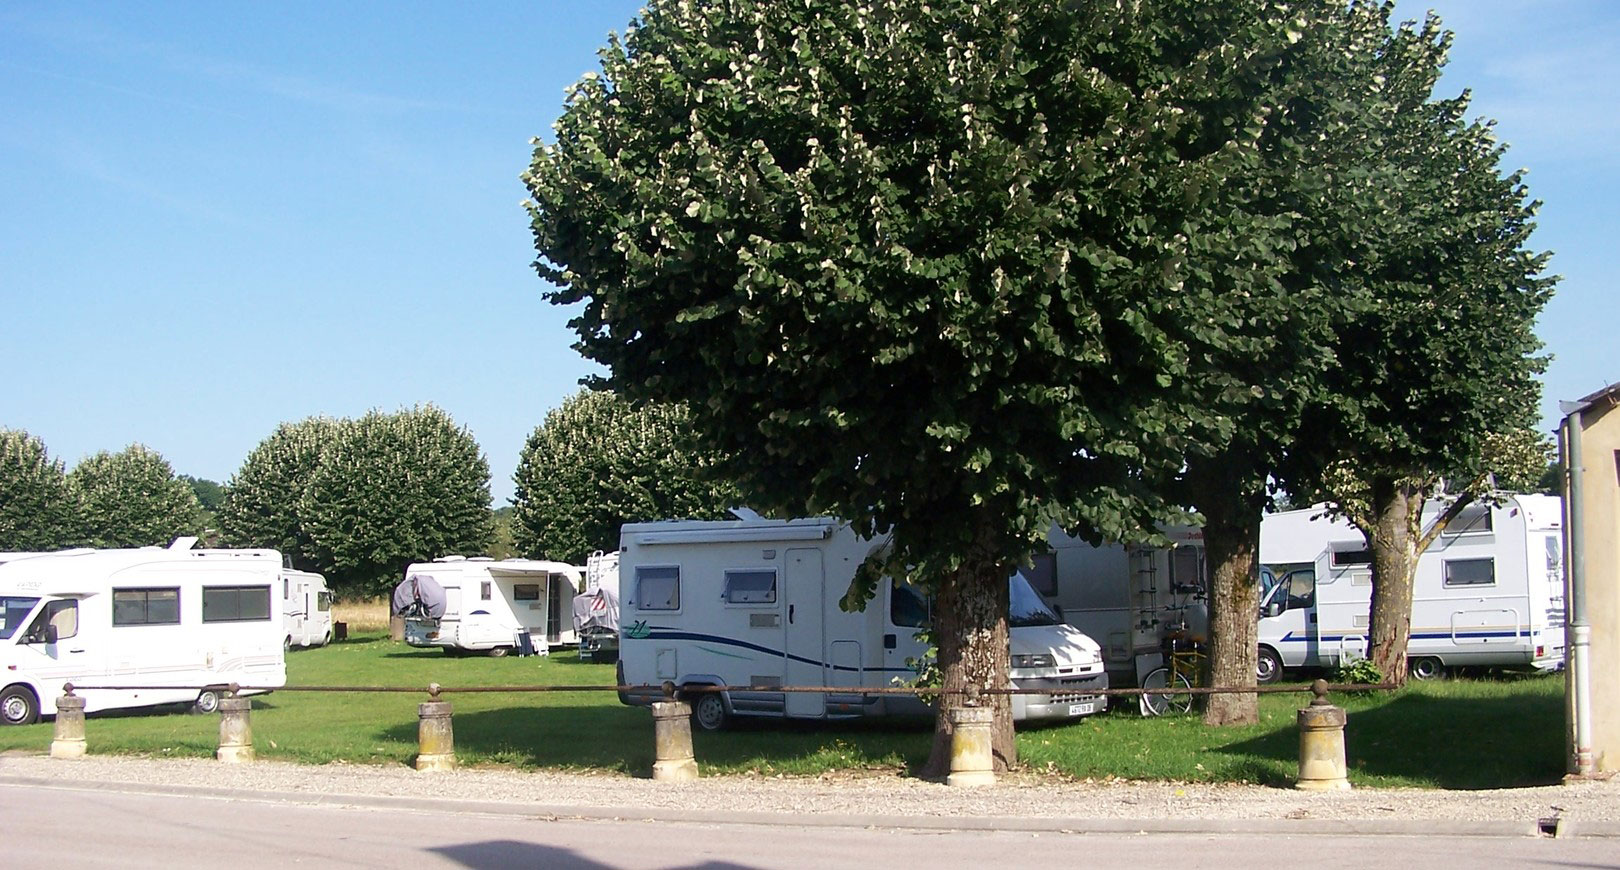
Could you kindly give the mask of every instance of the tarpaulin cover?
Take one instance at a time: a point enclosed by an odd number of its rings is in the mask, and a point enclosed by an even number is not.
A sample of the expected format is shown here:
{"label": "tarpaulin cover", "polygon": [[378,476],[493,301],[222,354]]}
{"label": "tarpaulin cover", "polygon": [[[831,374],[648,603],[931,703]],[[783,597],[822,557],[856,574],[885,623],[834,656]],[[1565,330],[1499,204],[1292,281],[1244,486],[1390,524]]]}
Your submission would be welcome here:
{"label": "tarpaulin cover", "polygon": [[446,597],[443,587],[431,575],[421,574],[411,574],[395,588],[392,597],[392,607],[394,612],[406,617],[438,619],[444,614],[446,606]]}
{"label": "tarpaulin cover", "polygon": [[576,596],[572,602],[573,622],[576,632],[582,632],[588,628],[604,628],[616,634],[619,628],[619,604],[617,595],[605,588],[598,588],[596,591]]}

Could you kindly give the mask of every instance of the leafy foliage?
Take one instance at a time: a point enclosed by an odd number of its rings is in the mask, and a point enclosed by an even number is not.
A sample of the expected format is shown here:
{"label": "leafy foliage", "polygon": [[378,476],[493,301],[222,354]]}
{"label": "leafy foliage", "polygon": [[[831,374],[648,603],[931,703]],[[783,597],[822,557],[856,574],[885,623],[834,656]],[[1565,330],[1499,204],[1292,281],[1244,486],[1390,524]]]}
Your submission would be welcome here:
{"label": "leafy foliage", "polygon": [[271,547],[290,557],[294,565],[305,570],[321,570],[300,509],[310,481],[326,450],[336,442],[345,423],[327,417],[314,417],[293,423],[283,423],[250,452],[235,475],[227,482],[225,495],[217,517],[224,540],[232,546]]}
{"label": "leafy foliage", "polygon": [[201,533],[202,509],[190,486],[175,476],[172,466],[158,453],[135,443],[119,453],[99,452],[79,462],[65,479],[78,504],[76,543],[93,547],[114,548],[166,545],[177,537]]}
{"label": "leafy foliage", "polygon": [[636,407],[610,392],[582,391],[551,412],[526,441],[515,476],[515,537],[520,552],[581,564],[592,551],[617,549],[621,524],[662,519],[728,519],[727,509],[740,503],[736,489],[713,476],[718,457],[699,448],[692,437],[690,416],[683,406],[649,403]]}
{"label": "leafy foliage", "polygon": [[58,549],[69,545],[73,536],[74,508],[62,461],[50,459],[42,440],[20,430],[0,429],[0,550],[33,551]]}
{"label": "leafy foliage", "polygon": [[1370,658],[1359,658],[1336,667],[1329,682],[1340,684],[1378,685],[1384,681],[1384,674]]}
{"label": "leafy foliage", "polygon": [[216,481],[203,479],[188,475],[179,475],[179,479],[186,483],[192,490],[204,510],[210,512],[217,512],[224,498],[224,488]]}
{"label": "leafy foliage", "polygon": [[375,412],[337,426],[334,440],[321,452],[296,507],[302,534],[307,535],[316,564],[329,573],[335,589],[346,593],[375,594],[387,591],[410,561],[452,554],[482,554],[492,535],[488,464],[471,433],[438,408],[430,405],[391,414]]}

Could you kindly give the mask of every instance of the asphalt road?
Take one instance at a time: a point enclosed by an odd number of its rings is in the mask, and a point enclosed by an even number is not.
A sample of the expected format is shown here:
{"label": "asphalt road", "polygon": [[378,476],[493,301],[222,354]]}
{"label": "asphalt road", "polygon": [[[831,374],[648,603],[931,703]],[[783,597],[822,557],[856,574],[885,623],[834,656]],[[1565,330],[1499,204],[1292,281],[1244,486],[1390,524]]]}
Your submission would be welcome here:
{"label": "asphalt road", "polygon": [[247,791],[236,797],[163,794],[140,786],[87,784],[25,785],[0,783],[0,864],[8,867],[159,868],[211,866],[239,870],[292,867],[401,868],[687,868],[709,870],[825,870],[848,867],[1014,868],[1137,867],[1213,868],[1290,866],[1323,861],[1371,870],[1431,866],[1620,868],[1620,856],[1613,839],[1558,839],[1494,836],[1306,836],[1221,833],[1064,833],[801,826],[784,813],[775,824],[560,818],[523,813],[521,808],[499,813],[407,808],[387,805],[339,806],[266,799]]}

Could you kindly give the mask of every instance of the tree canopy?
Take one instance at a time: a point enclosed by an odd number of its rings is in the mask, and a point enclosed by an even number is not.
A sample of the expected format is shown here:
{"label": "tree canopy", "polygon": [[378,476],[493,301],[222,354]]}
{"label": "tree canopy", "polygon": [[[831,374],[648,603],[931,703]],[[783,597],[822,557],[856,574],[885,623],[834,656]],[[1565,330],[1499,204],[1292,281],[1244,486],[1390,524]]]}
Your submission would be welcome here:
{"label": "tree canopy", "polygon": [[520,553],[580,564],[594,551],[618,549],[619,528],[625,523],[667,519],[728,519],[727,509],[741,504],[735,488],[713,477],[717,458],[698,447],[691,435],[690,414],[681,406],[647,403],[637,408],[609,391],[581,391],[548,414],[526,441],[515,474],[515,538]]}
{"label": "tree canopy", "polygon": [[217,517],[225,542],[231,546],[271,547],[290,557],[294,565],[305,570],[321,570],[300,509],[310,480],[326,449],[335,443],[344,422],[325,417],[313,417],[292,423],[282,423],[247,455],[237,472],[226,484],[226,491]]}
{"label": "tree canopy", "polygon": [[50,459],[44,442],[24,431],[0,428],[0,550],[17,551],[42,551],[62,548],[72,543],[75,512],[62,461]]}
{"label": "tree canopy", "polygon": [[122,548],[170,544],[177,537],[201,533],[202,507],[189,486],[175,475],[171,465],[160,454],[138,443],[116,453],[101,451],[80,461],[65,478],[77,505],[75,544],[104,548]]}

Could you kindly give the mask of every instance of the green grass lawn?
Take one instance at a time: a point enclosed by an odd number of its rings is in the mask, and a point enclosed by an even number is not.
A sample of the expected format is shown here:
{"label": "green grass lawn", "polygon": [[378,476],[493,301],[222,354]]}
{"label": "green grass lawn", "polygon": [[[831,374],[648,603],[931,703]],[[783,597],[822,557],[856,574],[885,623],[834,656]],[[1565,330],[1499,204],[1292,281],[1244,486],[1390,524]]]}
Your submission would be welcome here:
{"label": "green grass lawn", "polygon": [[[289,686],[421,686],[421,693],[327,693],[282,691],[254,699],[251,721],[259,757],[309,763],[410,764],[417,750],[417,708],[432,681],[448,687],[612,685],[613,666],[581,663],[571,652],[536,658],[453,657],[392,642],[383,635],[365,635],[327,648],[294,652],[288,658]],[[1553,783],[1563,774],[1563,680],[1558,677],[1501,677],[1417,683],[1398,693],[1333,698],[1350,713],[1346,738],[1352,783],[1365,786],[1407,786],[1470,789]],[[1193,716],[1141,719],[1132,699],[1116,699],[1119,710],[1069,724],[1021,729],[1019,756],[1028,769],[1061,777],[1243,782],[1289,785],[1297,769],[1298,737],[1294,714],[1309,695],[1262,695],[1259,725],[1208,729]],[[459,764],[608,771],[647,775],[654,759],[650,711],[621,706],[611,690],[544,693],[448,693]],[[694,734],[695,753],[704,772],[809,775],[827,772],[913,772],[926,758],[933,730],[930,721],[819,723],[746,720],[727,732]],[[210,758],[218,742],[218,719],[170,709],[90,715],[86,728],[90,753]],[[0,729],[0,750],[44,751],[51,744],[52,724]]]}

